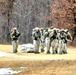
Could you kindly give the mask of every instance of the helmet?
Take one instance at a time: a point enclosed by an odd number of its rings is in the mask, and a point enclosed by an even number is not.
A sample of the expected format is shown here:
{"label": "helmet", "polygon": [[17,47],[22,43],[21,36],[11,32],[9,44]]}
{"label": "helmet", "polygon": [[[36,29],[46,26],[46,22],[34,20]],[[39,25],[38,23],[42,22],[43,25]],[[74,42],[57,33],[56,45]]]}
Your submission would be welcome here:
{"label": "helmet", "polygon": [[14,26],[13,30],[17,30],[16,26],[15,28]]}
{"label": "helmet", "polygon": [[39,30],[39,27],[36,27],[35,29],[36,31]]}
{"label": "helmet", "polygon": [[64,32],[64,29],[61,29],[61,32]]}

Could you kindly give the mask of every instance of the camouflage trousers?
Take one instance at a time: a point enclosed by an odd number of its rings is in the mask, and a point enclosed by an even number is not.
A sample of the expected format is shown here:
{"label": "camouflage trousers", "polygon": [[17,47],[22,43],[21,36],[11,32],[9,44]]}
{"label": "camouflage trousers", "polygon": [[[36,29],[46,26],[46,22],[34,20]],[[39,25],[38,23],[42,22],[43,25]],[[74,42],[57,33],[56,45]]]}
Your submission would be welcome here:
{"label": "camouflage trousers", "polygon": [[59,41],[58,39],[54,39],[51,43],[52,50],[52,54],[57,54],[58,53],[58,49]]}
{"label": "camouflage trousers", "polygon": [[38,52],[44,52],[45,44],[46,43],[40,43],[40,51]]}
{"label": "camouflage trousers", "polygon": [[50,53],[50,38],[48,37],[47,36],[45,40],[45,44],[46,50],[45,48],[45,53],[48,54]]}
{"label": "camouflage trousers", "polygon": [[60,40],[59,45],[59,54],[67,54],[67,46],[66,45],[68,44],[64,43],[64,40]]}
{"label": "camouflage trousers", "polygon": [[12,43],[13,49],[13,53],[17,53],[18,44],[18,40],[13,40]]}

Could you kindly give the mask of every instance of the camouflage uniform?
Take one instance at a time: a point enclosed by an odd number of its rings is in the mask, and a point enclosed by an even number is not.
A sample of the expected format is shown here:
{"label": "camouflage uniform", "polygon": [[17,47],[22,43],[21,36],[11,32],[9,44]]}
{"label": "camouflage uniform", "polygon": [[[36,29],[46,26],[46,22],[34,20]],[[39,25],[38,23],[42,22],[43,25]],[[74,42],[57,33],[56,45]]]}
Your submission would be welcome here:
{"label": "camouflage uniform", "polygon": [[67,46],[66,48],[67,42],[67,35],[63,29],[62,29],[60,33],[60,34],[59,47],[60,47],[59,54],[67,54]]}
{"label": "camouflage uniform", "polygon": [[50,39],[48,29],[47,29],[44,34],[45,38],[45,46],[46,48],[45,53],[48,54],[50,53]]}
{"label": "camouflage uniform", "polygon": [[58,52],[59,39],[58,38],[59,34],[58,36],[58,32],[56,28],[55,27],[52,31],[51,38],[50,36],[51,41],[52,53],[53,54],[57,54]]}
{"label": "camouflage uniform", "polygon": [[40,42],[40,52],[44,52],[45,44],[44,32],[44,29],[42,27],[40,30],[40,37],[41,35]]}
{"label": "camouflage uniform", "polygon": [[18,38],[20,35],[20,34],[17,29],[16,27],[12,29],[11,34],[11,39],[13,47],[13,53],[17,53],[18,43]]}
{"label": "camouflage uniform", "polygon": [[39,53],[40,40],[40,31],[38,27],[34,28],[36,29],[32,29],[34,30],[32,33],[33,42],[34,46],[34,51],[35,53]]}

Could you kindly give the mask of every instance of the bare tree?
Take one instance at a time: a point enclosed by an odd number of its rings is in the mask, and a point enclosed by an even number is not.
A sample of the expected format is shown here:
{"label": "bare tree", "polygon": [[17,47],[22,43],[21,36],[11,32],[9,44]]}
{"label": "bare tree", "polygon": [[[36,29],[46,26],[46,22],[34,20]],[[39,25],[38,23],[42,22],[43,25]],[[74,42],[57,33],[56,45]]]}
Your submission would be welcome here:
{"label": "bare tree", "polygon": [[76,22],[76,7],[75,2],[76,4],[75,0],[0,0],[0,8],[1,6],[0,11],[0,42],[3,43],[8,43],[10,42],[9,33],[10,32],[12,27],[17,27],[21,34],[21,37],[19,39],[21,44],[22,43],[32,42],[31,33],[32,33],[32,29],[38,26],[38,27],[42,27],[44,28],[54,26],[52,27],[68,28],[74,26],[75,26]]}

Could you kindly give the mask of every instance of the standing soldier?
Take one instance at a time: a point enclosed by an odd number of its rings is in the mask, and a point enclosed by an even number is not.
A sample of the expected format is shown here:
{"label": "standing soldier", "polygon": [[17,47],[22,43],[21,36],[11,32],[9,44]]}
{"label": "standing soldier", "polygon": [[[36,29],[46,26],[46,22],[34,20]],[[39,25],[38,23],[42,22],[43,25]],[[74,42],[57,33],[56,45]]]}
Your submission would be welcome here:
{"label": "standing soldier", "polygon": [[58,30],[59,29],[55,28],[54,27],[53,31],[52,35],[53,34],[51,38],[52,42],[51,40],[52,53],[53,54],[57,54],[58,52],[58,46],[59,42],[58,37]]}
{"label": "standing soldier", "polygon": [[45,36],[45,45],[46,49],[45,52],[46,54],[50,54],[50,39],[48,29],[46,29],[44,34]]}
{"label": "standing soldier", "polygon": [[62,54],[67,54],[67,42],[72,40],[72,36],[71,35],[68,31],[69,30],[66,30],[62,29],[60,33],[60,49],[59,53]]}
{"label": "standing soldier", "polygon": [[41,28],[40,31],[41,36],[40,41],[40,52],[44,52],[45,42],[44,32],[44,28]]}
{"label": "standing soldier", "polygon": [[20,35],[20,34],[17,29],[18,28],[14,27],[11,32],[11,39],[13,47],[13,53],[17,53],[18,43],[18,38]]}
{"label": "standing soldier", "polygon": [[60,47],[59,54],[63,54],[67,53],[66,45],[67,41],[67,37],[65,32],[64,29],[61,29],[60,34],[59,47]]}
{"label": "standing soldier", "polygon": [[34,48],[34,53],[36,53],[34,54],[39,53],[40,40],[40,31],[38,27],[34,28],[36,29],[33,29],[32,35]]}

